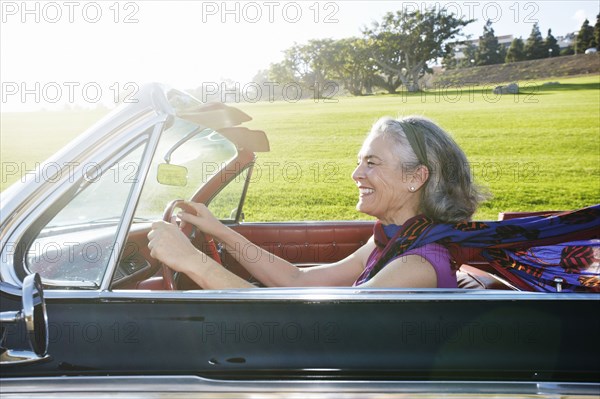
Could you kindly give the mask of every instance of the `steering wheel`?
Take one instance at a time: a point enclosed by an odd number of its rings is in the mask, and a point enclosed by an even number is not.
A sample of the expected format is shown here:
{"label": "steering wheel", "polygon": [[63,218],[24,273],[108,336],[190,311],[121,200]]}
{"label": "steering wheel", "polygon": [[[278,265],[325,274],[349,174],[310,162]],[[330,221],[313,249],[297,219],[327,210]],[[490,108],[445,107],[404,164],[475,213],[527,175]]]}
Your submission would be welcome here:
{"label": "steering wheel", "polygon": [[[205,253],[218,263],[221,264],[220,256],[213,238],[207,234],[199,233],[193,225],[189,224],[181,230],[193,242],[197,240],[201,243],[205,243],[204,247]],[[176,290],[177,286],[175,276],[175,272],[164,263],[160,262],[160,265],[162,269],[164,287],[168,290]],[[178,199],[180,200],[174,200],[168,203],[163,213],[163,220],[169,223],[174,222],[174,211],[177,207],[181,208],[181,204],[185,202],[185,200]]]}

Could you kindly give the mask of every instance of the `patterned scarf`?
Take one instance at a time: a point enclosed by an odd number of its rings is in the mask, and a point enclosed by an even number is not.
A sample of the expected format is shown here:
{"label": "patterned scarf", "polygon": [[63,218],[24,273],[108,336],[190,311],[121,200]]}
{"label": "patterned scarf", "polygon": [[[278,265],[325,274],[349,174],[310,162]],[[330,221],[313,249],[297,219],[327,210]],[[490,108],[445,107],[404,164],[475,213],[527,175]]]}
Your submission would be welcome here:
{"label": "patterned scarf", "polygon": [[600,236],[600,204],[586,208],[552,215],[523,217],[501,221],[480,222],[476,221],[453,224],[436,224],[430,219],[422,215],[409,219],[392,238],[387,238],[380,222],[375,223],[374,232],[377,247],[355,285],[360,284],[370,279],[394,258],[409,250],[434,242],[448,247],[456,266],[476,258],[487,261],[497,272],[521,289],[550,292],[565,291],[587,291],[600,292],[600,240],[596,239]]}

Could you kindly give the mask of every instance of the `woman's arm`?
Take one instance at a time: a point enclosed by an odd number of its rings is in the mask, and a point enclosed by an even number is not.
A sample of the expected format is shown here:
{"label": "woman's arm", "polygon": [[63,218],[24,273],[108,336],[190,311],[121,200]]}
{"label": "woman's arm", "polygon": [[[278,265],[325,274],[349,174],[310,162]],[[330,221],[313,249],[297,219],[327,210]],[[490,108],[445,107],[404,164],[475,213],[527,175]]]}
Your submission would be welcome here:
{"label": "woman's arm", "polygon": [[160,221],[152,224],[152,230],[148,233],[150,255],[175,270],[186,274],[196,283],[203,288],[208,289],[249,288],[255,288],[252,284],[232,273],[227,270],[207,255],[195,248],[186,236],[175,224]]}
{"label": "woman's arm", "polygon": [[372,278],[358,287],[364,288],[437,288],[437,274],[432,264],[424,258],[418,255],[409,255],[407,256],[402,256],[392,261],[388,264]]}
{"label": "woman's arm", "polygon": [[261,248],[233,230],[225,227],[214,236],[223,244],[228,252],[247,270],[257,279],[267,286],[276,287],[338,286],[350,286],[360,274],[364,268],[366,260],[374,245],[372,240],[352,254],[339,262],[315,267],[300,268],[281,258]]}
{"label": "woman's arm", "polygon": [[[363,270],[367,259],[375,244],[372,240],[343,260],[332,264],[307,268],[299,268],[254,244],[238,233],[219,222],[203,204],[185,202],[180,207],[185,211],[178,214],[182,222],[182,228],[187,223],[193,224],[204,233],[209,234],[221,242],[232,256],[257,279],[267,286],[276,287],[338,286],[350,286]],[[176,270],[185,273],[203,288],[210,289],[254,287],[253,285],[225,269],[193,246],[177,226],[164,222],[155,222],[148,236],[151,255]]]}
{"label": "woman's arm", "polygon": [[449,250],[438,243],[431,243],[408,251],[399,257],[394,259],[369,281],[361,286],[370,287],[401,288],[456,288],[456,275],[452,267],[451,258]]}

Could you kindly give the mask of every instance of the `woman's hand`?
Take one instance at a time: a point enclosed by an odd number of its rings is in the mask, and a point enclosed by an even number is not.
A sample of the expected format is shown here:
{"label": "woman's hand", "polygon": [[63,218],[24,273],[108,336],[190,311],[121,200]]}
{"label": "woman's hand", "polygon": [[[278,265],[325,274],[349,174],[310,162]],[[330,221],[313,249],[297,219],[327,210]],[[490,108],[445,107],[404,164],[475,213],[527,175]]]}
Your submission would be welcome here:
{"label": "woman's hand", "polygon": [[186,201],[179,204],[178,207],[183,210],[176,215],[181,219],[180,227],[183,229],[187,224],[191,224],[204,233],[215,237],[219,237],[225,227],[208,209],[204,204]]}
{"label": "woman's hand", "polygon": [[152,224],[152,228],[148,235],[149,242],[148,245],[152,257],[167,265],[176,271],[187,273],[199,259],[201,260],[204,254],[195,248],[183,232],[174,224],[161,221],[157,221]]}
{"label": "woman's hand", "polygon": [[[176,271],[184,273],[203,289],[254,288],[256,287],[222,267],[204,253],[196,249],[176,224],[159,221],[152,224],[152,228],[148,235],[150,255]],[[209,225],[214,227],[215,223],[221,224],[206,210],[207,215],[201,212],[207,207],[202,206],[198,207],[203,217],[187,214],[203,223],[205,219],[209,221]]]}

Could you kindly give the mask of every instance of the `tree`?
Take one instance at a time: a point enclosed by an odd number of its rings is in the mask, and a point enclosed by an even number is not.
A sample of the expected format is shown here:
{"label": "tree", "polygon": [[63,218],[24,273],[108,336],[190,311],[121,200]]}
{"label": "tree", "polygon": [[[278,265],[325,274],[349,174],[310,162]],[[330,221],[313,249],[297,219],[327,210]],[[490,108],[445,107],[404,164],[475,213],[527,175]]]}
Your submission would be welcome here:
{"label": "tree", "polygon": [[475,60],[477,65],[490,65],[504,63],[503,49],[494,33],[491,20],[489,20],[485,23],[483,34],[479,39],[479,45],[476,53]]}
{"label": "tree", "polygon": [[577,36],[576,49],[576,54],[583,54],[587,48],[595,47],[594,40],[594,28],[589,25],[589,21],[586,19],[582,25]]}
{"label": "tree", "polygon": [[560,50],[560,56],[564,56],[573,55],[575,54],[573,46],[569,46]]}
{"label": "tree", "polygon": [[274,100],[273,93],[269,91],[268,84],[270,84],[270,71],[267,69],[260,69],[254,76],[251,81],[252,85],[244,88],[244,95],[247,95],[247,98],[259,100],[265,100],[272,101]]}
{"label": "tree", "polygon": [[332,66],[335,54],[335,42],[331,39],[318,39],[310,41],[306,44],[297,44],[289,48],[284,51],[284,59],[281,63],[272,64],[269,71],[269,78],[283,85],[290,83],[298,84],[302,90],[306,89],[306,92],[313,92],[315,98],[321,98],[324,91],[326,91],[330,82]]}
{"label": "tree", "polygon": [[294,69],[289,60],[285,59],[278,63],[272,63],[268,70],[268,80],[271,81],[276,82],[279,84],[283,84],[292,82],[296,82],[296,77],[294,73]]}
{"label": "tree", "polygon": [[418,11],[398,11],[394,13],[390,12],[385,15],[381,23],[373,23],[372,29],[366,29],[362,31],[373,44],[372,51],[372,58],[376,61],[380,75],[386,83],[388,92],[394,92],[399,85],[398,79],[410,92],[419,91],[418,79],[430,71],[427,62],[444,56],[456,40],[452,40],[462,35],[462,28],[474,21],[456,17],[443,10],[434,8],[422,12]]}
{"label": "tree", "polygon": [[506,55],[505,62],[509,63],[512,62],[517,62],[522,61],[526,59],[526,56],[523,41],[521,37],[513,39]]}
{"label": "tree", "polygon": [[598,14],[597,17],[596,23],[594,27],[594,38],[597,49],[600,50],[600,14]]}
{"label": "tree", "polygon": [[447,69],[451,69],[466,68],[475,66],[475,60],[478,47],[468,41],[463,41],[456,43],[448,49],[442,60],[442,65]]}
{"label": "tree", "polygon": [[560,55],[560,47],[559,47],[557,39],[552,35],[551,30],[552,29],[548,29],[547,37],[545,38],[544,43],[544,47],[549,57],[555,57],[559,55]]}
{"label": "tree", "polygon": [[563,48],[559,51],[561,56],[574,55],[575,53],[576,37],[577,33],[575,32],[576,33],[570,32],[572,33],[567,33],[563,38],[563,43],[567,43],[567,47]]}
{"label": "tree", "polygon": [[544,47],[543,39],[537,23],[534,23],[531,33],[526,42],[524,47],[526,59],[531,60],[545,58],[547,52]]}
{"label": "tree", "polygon": [[365,37],[370,44],[370,56],[375,62],[376,76],[376,85],[391,94],[395,93],[398,88],[403,84],[400,76],[404,67],[405,63],[402,53],[398,45],[388,45],[388,43],[398,43],[402,40],[399,36],[392,32],[380,32],[374,37]]}
{"label": "tree", "polygon": [[367,40],[363,38],[354,38],[349,38],[341,39],[335,42],[335,54],[331,63],[332,70],[330,72],[331,77],[342,84],[351,94],[356,95],[371,94],[376,81],[377,67],[374,60],[370,56],[371,49]]}
{"label": "tree", "polygon": [[478,47],[470,43],[467,43],[466,47],[462,48],[462,52],[464,56],[460,61],[459,63],[459,67],[471,67],[475,66],[475,63],[476,55]]}

